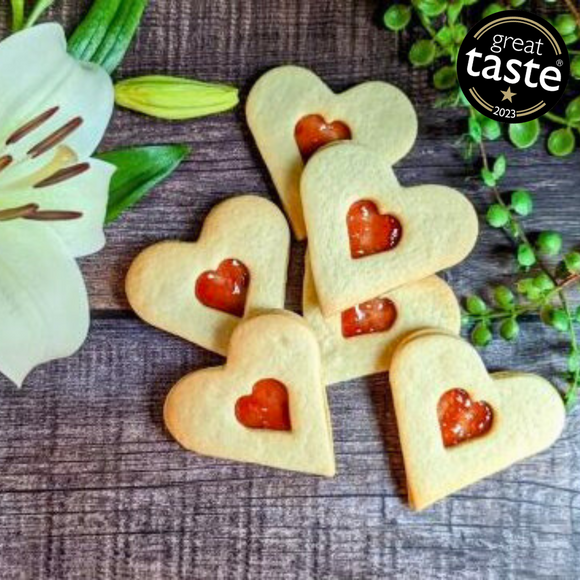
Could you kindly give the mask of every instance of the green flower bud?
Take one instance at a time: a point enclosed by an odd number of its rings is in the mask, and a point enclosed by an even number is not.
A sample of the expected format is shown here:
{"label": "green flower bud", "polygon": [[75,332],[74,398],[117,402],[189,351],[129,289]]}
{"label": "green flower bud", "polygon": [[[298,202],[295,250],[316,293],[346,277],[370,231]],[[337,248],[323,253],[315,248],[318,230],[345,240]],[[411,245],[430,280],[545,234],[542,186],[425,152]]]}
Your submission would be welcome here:
{"label": "green flower bud", "polygon": [[531,195],[528,191],[524,190],[518,190],[513,192],[511,198],[511,205],[514,211],[518,214],[522,216],[526,216],[530,215],[533,210],[533,200]]}
{"label": "green flower bud", "polygon": [[500,228],[506,226],[510,219],[510,215],[509,210],[499,204],[494,204],[488,209],[486,217],[488,224],[492,227],[496,228]]}
{"label": "green flower bud", "polygon": [[552,256],[557,254],[560,252],[562,245],[562,239],[561,235],[556,232],[541,232],[538,237],[536,244],[537,249],[543,254]]}
{"label": "green flower bud", "polygon": [[504,340],[509,341],[515,340],[519,334],[519,326],[515,319],[508,319],[503,322],[500,327],[500,335]]}
{"label": "green flower bud", "polygon": [[513,306],[514,300],[514,296],[512,292],[508,287],[504,286],[498,286],[494,291],[494,299],[498,306],[504,309],[509,309]]}
{"label": "green flower bud", "polygon": [[523,267],[529,267],[533,266],[536,262],[536,257],[534,252],[532,248],[527,244],[522,244],[518,247],[517,254],[517,260],[519,264]]}
{"label": "green flower bud", "polygon": [[225,111],[235,107],[239,101],[238,91],[235,87],[180,78],[163,76],[144,76],[118,82],[115,87],[115,100],[118,105],[150,116],[165,119],[176,120],[191,119]]}
{"label": "green flower bud", "polygon": [[408,6],[400,4],[394,4],[388,8],[384,15],[384,24],[389,29],[396,32],[403,30],[409,24],[411,17],[411,8]]}
{"label": "green flower bud", "polygon": [[469,313],[473,315],[481,315],[487,311],[487,306],[484,300],[480,297],[476,295],[471,295],[466,300],[466,308]]}
{"label": "green flower bud", "polygon": [[484,347],[488,345],[491,341],[493,337],[491,332],[488,326],[484,323],[480,323],[475,326],[471,336],[472,341],[476,346],[480,347]]}
{"label": "green flower bud", "polygon": [[565,265],[569,272],[576,274],[580,272],[580,253],[575,251],[567,253],[564,259]]}

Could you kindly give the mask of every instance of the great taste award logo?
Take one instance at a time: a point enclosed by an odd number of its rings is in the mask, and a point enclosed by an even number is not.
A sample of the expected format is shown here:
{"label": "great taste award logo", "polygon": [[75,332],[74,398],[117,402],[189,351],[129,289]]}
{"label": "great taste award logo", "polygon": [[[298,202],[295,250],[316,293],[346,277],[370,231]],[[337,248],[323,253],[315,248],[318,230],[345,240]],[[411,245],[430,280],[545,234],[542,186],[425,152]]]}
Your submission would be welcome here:
{"label": "great taste award logo", "polygon": [[532,120],[546,113],[558,102],[566,87],[570,72],[570,63],[567,49],[561,36],[546,20],[528,12],[511,10],[494,14],[483,19],[469,31],[460,48],[457,61],[457,70],[460,86],[471,105],[485,116],[502,122],[520,123]]}

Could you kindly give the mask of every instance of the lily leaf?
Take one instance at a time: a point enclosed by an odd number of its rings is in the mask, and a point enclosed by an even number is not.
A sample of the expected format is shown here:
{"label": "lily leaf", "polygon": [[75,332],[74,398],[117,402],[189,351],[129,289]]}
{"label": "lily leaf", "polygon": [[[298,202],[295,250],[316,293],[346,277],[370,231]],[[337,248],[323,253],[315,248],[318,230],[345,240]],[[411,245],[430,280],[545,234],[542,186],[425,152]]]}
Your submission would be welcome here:
{"label": "lily leaf", "polygon": [[154,187],[173,173],[183,160],[190,152],[190,147],[183,145],[165,145],[163,146],[144,146],[102,153],[96,156],[100,159],[116,166],[117,170],[113,176],[110,187],[106,219],[106,223],[110,223],[115,220],[127,209],[139,201]]}
{"label": "lily leaf", "polygon": [[111,74],[121,63],[133,39],[149,0],[95,0],[88,14],[72,35],[68,44],[70,54],[80,60],[89,61],[100,65]]}

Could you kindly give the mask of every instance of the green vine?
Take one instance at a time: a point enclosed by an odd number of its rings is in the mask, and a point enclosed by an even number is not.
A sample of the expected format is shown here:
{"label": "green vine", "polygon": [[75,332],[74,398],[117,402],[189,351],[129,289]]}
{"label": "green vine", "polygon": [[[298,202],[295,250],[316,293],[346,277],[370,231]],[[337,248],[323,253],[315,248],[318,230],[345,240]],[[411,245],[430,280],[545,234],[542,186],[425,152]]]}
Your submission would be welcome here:
{"label": "green vine", "polygon": [[[534,317],[567,339],[567,362],[563,377],[567,384],[564,397],[568,410],[577,402],[580,386],[580,348],[577,331],[580,321],[580,307],[574,310],[571,305],[571,294],[580,287],[580,252],[572,251],[563,254],[563,237],[555,231],[544,231],[533,237],[525,228],[525,218],[532,214],[534,207],[533,195],[526,188],[507,193],[501,191],[501,184],[508,169],[508,161],[504,154],[492,159],[488,151],[488,143],[503,136],[502,124],[482,115],[470,106],[458,86],[455,66],[459,48],[468,30],[463,18],[469,21],[511,8],[522,8],[527,0],[511,0],[505,3],[485,3],[478,0],[413,0],[408,4],[392,4],[383,16],[386,27],[395,32],[401,32],[415,22],[423,29],[422,37],[413,42],[409,52],[409,61],[415,67],[434,67],[433,85],[444,94],[438,101],[438,106],[457,107],[465,111],[467,131],[462,137],[466,158],[477,156],[479,169],[478,177],[490,193],[491,203],[486,214],[486,221],[493,228],[503,230],[513,243],[516,271],[512,283],[493,288],[490,302],[477,295],[470,296],[465,300],[464,325],[471,327],[471,340],[477,347],[486,347],[497,333],[504,341],[514,341],[520,336],[520,317]],[[564,107],[564,114],[548,113],[541,120],[555,126],[548,135],[547,148],[550,154],[562,157],[575,152],[577,135],[580,130],[580,97],[575,93]],[[561,0],[559,6],[564,11],[552,17],[551,22],[562,35],[569,49],[572,79],[580,79],[580,13],[571,0]],[[517,148],[524,149],[534,145],[542,133],[540,120],[510,125],[508,131],[509,140]]]}

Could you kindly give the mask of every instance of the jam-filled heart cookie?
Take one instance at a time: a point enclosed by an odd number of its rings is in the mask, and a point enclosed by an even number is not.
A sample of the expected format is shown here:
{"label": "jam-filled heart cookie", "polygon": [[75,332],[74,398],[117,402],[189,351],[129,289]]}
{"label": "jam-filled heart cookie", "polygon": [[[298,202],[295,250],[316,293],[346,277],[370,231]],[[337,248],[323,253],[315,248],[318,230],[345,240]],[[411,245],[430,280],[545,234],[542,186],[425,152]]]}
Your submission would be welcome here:
{"label": "jam-filled heart cookie", "polygon": [[225,355],[232,331],[244,317],[284,306],[290,239],[289,228],[282,213],[272,202],[257,196],[245,195],[226,200],[214,208],[206,218],[199,240],[194,243],[171,241],[158,243],[143,251],[131,265],[126,281],[127,297],[133,309],[142,319],[151,324],[217,353]]}
{"label": "jam-filled heart cookie", "polygon": [[457,335],[460,329],[461,313],[458,302],[451,288],[441,279],[435,276],[403,286],[389,293],[365,302],[326,318],[322,315],[309,265],[308,264],[304,280],[303,307],[304,316],[318,338],[322,354],[325,383],[332,384],[388,370],[393,352],[403,338],[420,329],[433,327],[442,329]]}
{"label": "jam-filled heart cookie", "polygon": [[552,385],[537,375],[521,373],[497,373],[489,375],[475,349],[462,339],[433,331],[410,337],[395,352],[391,365],[390,378],[408,485],[410,505],[418,511],[460,489],[545,449],[555,441],[563,429],[565,412],[561,397]]}
{"label": "jam-filled heart cookie", "polygon": [[478,227],[477,215],[471,203],[460,192],[444,186],[424,185],[407,188],[400,185],[390,167],[381,162],[380,156],[364,147],[352,144],[339,144],[320,152],[306,166],[301,182],[302,199],[309,239],[310,259],[318,296],[324,315],[328,316],[365,302],[405,284],[423,279],[462,260],[469,254],[477,239]]}
{"label": "jam-filled heart cookie", "polygon": [[383,163],[392,164],[405,156],[413,145],[417,134],[417,118],[411,102],[398,88],[383,82],[366,82],[340,94],[333,93],[321,79],[309,70],[294,66],[282,66],[265,73],[253,87],[248,98],[246,110],[248,122],[262,156],[267,166],[298,239],[303,239],[306,235],[300,199],[299,182],[304,165],[319,148],[329,143],[347,140],[367,146],[379,154]]}
{"label": "jam-filled heart cookie", "polygon": [[173,387],[166,400],[164,411],[165,422],[170,432],[183,447],[200,454],[332,477],[335,473],[332,431],[325,387],[322,382],[319,348],[315,336],[299,316],[284,312],[266,314],[245,321],[237,327],[233,334],[225,366],[201,370],[186,376]]}

